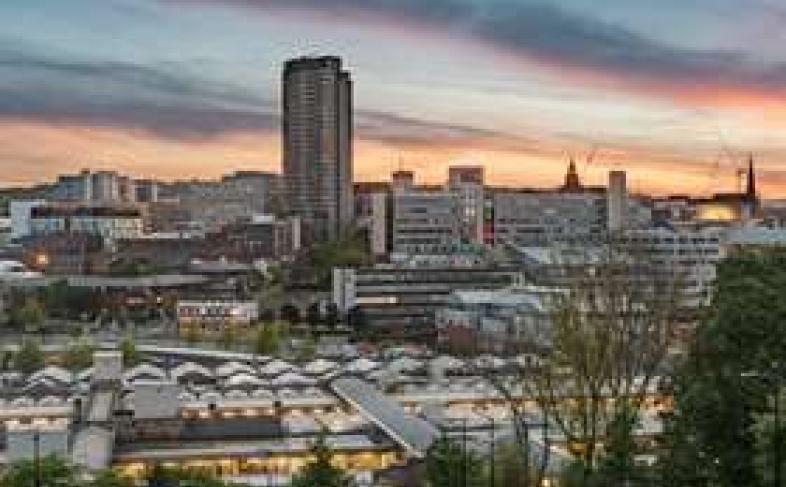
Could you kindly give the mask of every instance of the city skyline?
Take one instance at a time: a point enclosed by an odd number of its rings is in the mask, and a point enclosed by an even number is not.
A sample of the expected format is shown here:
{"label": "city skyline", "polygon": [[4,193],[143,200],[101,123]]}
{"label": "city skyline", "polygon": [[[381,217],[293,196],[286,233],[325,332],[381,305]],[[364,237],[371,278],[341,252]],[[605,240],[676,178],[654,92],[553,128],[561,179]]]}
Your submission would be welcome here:
{"label": "city skyline", "polygon": [[[609,169],[626,169],[632,192],[707,194],[735,189],[735,169],[743,165],[747,152],[755,153],[760,190],[765,198],[786,197],[786,141],[781,135],[786,129],[786,57],[778,48],[786,36],[778,27],[786,18],[786,12],[773,2],[755,0],[742,9],[735,1],[703,0],[667,9],[618,1],[563,0],[558,2],[443,0],[432,2],[378,0],[366,2],[180,0],[104,1],[82,0],[78,2],[5,2],[0,8],[3,46],[0,50],[0,184],[25,184],[84,167],[117,169],[144,177],[209,177],[239,169],[280,170],[280,75],[284,60],[304,54],[340,55],[356,80],[355,179],[360,181],[378,179],[401,166],[413,170],[427,182],[440,182],[448,164],[482,164],[491,183],[551,187],[560,184],[570,154],[576,157],[583,182],[602,184]],[[595,150],[596,158],[588,167],[583,159]]]}

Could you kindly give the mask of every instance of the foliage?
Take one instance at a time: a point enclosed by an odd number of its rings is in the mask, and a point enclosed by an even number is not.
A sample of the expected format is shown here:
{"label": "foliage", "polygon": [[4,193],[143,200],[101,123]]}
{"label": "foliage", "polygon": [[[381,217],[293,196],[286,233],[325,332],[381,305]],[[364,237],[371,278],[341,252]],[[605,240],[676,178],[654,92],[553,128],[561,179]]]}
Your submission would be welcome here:
{"label": "foliage", "polygon": [[79,485],[77,478],[77,471],[71,466],[55,456],[46,456],[38,460],[38,465],[32,460],[26,460],[17,462],[10,465],[0,478],[0,487],[28,487],[36,485],[36,478],[40,479],[43,486],[56,486],[75,487]]}
{"label": "foliage", "polygon": [[313,336],[309,334],[302,339],[298,353],[298,359],[302,361],[306,361],[311,360],[315,357],[317,349],[317,343]]}
{"label": "foliage", "polygon": [[87,340],[81,340],[70,344],[63,354],[62,358],[64,367],[74,371],[86,369],[92,365],[94,348]]}
{"label": "foliage", "polygon": [[137,349],[134,339],[131,335],[127,335],[120,343],[119,346],[123,360],[124,367],[132,367],[140,362],[141,362],[141,355]]}
{"label": "foliage", "polygon": [[662,482],[677,486],[761,486],[764,480],[756,468],[757,438],[766,440],[767,434],[760,429],[766,422],[753,427],[757,417],[769,410],[767,398],[772,394],[773,385],[756,378],[773,376],[773,365],[786,356],[786,299],[786,249],[743,251],[727,259],[719,267],[711,312],[696,330],[684,362],[675,374],[673,388],[674,406],[672,415],[667,423],[666,443],[660,458]]}
{"label": "foliage", "polygon": [[36,328],[44,322],[46,315],[44,308],[40,301],[36,298],[32,296],[27,296],[21,304],[14,305],[10,310],[9,315],[9,320],[12,325],[21,328]]}
{"label": "foliage", "polygon": [[45,363],[45,358],[38,342],[31,339],[25,339],[16,353],[14,357],[14,364],[16,369],[24,373],[32,373],[42,368]]}
{"label": "foliage", "polygon": [[156,274],[160,270],[146,262],[122,262],[112,266],[109,270],[110,275],[117,276],[144,276]]}
{"label": "foliage", "polygon": [[332,270],[336,267],[357,267],[369,264],[373,261],[367,251],[367,244],[361,232],[357,232],[348,234],[337,240],[319,244],[312,247],[309,256],[309,269],[318,287],[322,289],[329,289],[332,281]]}
{"label": "foliage", "polygon": [[[551,435],[546,429],[555,429],[565,442],[582,486],[588,485],[603,463],[603,444],[611,440],[623,441],[619,421],[635,423],[646,398],[659,379],[658,375],[674,339],[682,289],[680,276],[649,261],[645,253],[612,238],[586,255],[582,249],[575,249],[559,257],[563,263],[554,273],[559,274],[559,289],[542,297],[547,313],[543,324],[530,325],[519,343],[504,345],[522,349],[540,349],[538,365],[521,370],[510,378],[488,377],[505,399],[514,419],[516,441],[532,478],[531,485],[539,485],[549,463]],[[532,398],[538,414],[548,428],[532,428],[530,424],[532,411],[525,410],[514,398],[517,389]],[[544,455],[531,455],[529,450],[533,433],[542,437]],[[604,467],[615,471],[631,459],[614,458]]]}
{"label": "foliage", "polygon": [[112,470],[105,470],[96,474],[92,480],[86,483],[86,487],[135,487],[135,482],[131,478],[123,476]]}
{"label": "foliage", "polygon": [[341,318],[339,310],[336,304],[330,301],[326,306],[323,321],[328,328],[336,328],[339,324]]}
{"label": "foliage", "polygon": [[291,324],[298,324],[301,320],[300,312],[298,308],[292,304],[286,304],[281,307],[280,312],[280,316],[281,320],[285,321]]}
{"label": "foliage", "polygon": [[306,319],[307,323],[312,327],[316,327],[321,323],[322,319],[321,307],[319,302],[313,302],[307,307]]}
{"label": "foliage", "polygon": [[365,311],[360,306],[355,306],[350,308],[347,314],[347,324],[356,334],[364,334],[368,329],[368,318]]}
{"label": "foliage", "polygon": [[78,319],[84,315],[91,314],[99,307],[98,298],[96,292],[92,290],[84,288],[69,286],[65,280],[52,283],[41,291],[41,298],[46,308],[52,316],[63,318]]}
{"label": "foliage", "polygon": [[325,435],[320,434],[311,449],[311,454],[315,460],[306,465],[302,471],[294,477],[291,483],[291,487],[351,487],[355,485],[351,477],[339,468],[335,467],[332,463],[333,451],[327,446]]}
{"label": "foliage", "polygon": [[457,439],[443,438],[437,439],[430,449],[426,458],[426,485],[430,487],[479,487],[487,485],[486,477],[484,473],[485,466],[481,458],[470,450],[463,448],[461,442]]}
{"label": "foliage", "polygon": [[780,467],[781,483],[786,472],[786,427],[783,420],[783,408],[786,403],[786,392],[783,388],[773,384],[780,392],[777,405],[775,393],[767,398],[767,411],[755,414],[752,428],[755,450],[754,465],[764,485],[777,485],[775,470],[777,460],[780,459]]}
{"label": "foliage", "polygon": [[257,326],[254,347],[254,352],[259,355],[275,355],[279,350],[281,343],[280,329],[282,325],[278,323],[268,323],[266,324],[261,324]]}
{"label": "foliage", "polygon": [[222,328],[219,340],[222,347],[226,350],[230,350],[235,344],[237,340],[237,335],[236,331],[232,325],[225,324]]}
{"label": "foliage", "polygon": [[191,326],[184,331],[183,338],[187,344],[193,345],[200,341],[202,334],[198,326]]}

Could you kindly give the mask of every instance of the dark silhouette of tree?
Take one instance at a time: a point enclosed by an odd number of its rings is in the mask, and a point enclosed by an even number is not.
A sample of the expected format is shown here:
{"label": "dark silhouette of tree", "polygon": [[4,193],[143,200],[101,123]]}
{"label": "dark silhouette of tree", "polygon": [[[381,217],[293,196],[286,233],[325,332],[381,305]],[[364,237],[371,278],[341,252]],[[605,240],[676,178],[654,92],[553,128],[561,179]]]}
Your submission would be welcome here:
{"label": "dark silhouette of tree", "polygon": [[327,445],[324,432],[317,437],[315,444],[311,447],[311,454],[315,457],[314,461],[310,463],[298,474],[293,479],[290,487],[353,487],[355,484],[351,477],[342,470],[334,466],[332,462],[333,452]]}

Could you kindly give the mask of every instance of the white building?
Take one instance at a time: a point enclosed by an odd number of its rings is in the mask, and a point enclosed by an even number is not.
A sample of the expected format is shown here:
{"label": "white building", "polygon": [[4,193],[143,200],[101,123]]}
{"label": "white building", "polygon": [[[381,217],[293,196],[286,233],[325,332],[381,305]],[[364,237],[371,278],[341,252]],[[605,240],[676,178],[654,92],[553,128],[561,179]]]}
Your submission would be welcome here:
{"label": "white building", "polygon": [[61,233],[79,233],[100,236],[105,239],[110,240],[140,238],[144,232],[143,217],[138,209],[128,207],[90,206],[73,206],[48,205],[34,207],[31,211],[29,226],[29,236],[44,236]]}
{"label": "white building", "polygon": [[31,216],[33,209],[45,205],[47,201],[41,200],[15,200],[10,202],[9,207],[9,211],[11,222],[11,239],[14,240],[30,236],[31,232]]}

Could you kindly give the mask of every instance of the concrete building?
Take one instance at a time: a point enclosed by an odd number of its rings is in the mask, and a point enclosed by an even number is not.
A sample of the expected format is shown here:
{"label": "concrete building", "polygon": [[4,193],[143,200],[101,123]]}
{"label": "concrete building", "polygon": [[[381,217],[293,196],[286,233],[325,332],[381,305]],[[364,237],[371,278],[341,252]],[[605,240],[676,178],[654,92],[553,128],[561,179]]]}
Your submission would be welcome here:
{"label": "concrete building", "polygon": [[159,198],[159,182],[151,179],[135,180],[136,201],[140,203],[156,203]]}
{"label": "concrete building", "polygon": [[606,218],[607,206],[605,196],[601,193],[526,192],[497,190],[488,197],[490,209],[487,221],[485,241],[492,245],[499,246],[511,244],[527,246],[545,246],[566,241],[593,241],[601,237],[606,231]]}
{"label": "concrete building", "polygon": [[316,241],[332,240],[338,237],[342,230],[350,224],[353,218],[352,172],[352,83],[349,72],[343,70],[340,57],[325,56],[291,59],[285,63],[282,80],[283,124],[283,173],[285,180],[289,210],[301,218],[311,237]]}
{"label": "concrete building", "polygon": [[461,351],[511,354],[542,349],[551,344],[551,311],[549,307],[551,296],[558,291],[551,288],[544,288],[528,285],[517,285],[496,290],[458,290],[451,293],[443,306],[436,311],[435,322],[440,348]]}
{"label": "concrete building", "polygon": [[86,202],[93,199],[93,179],[90,171],[86,169],[77,174],[67,175],[59,175],[51,191],[51,199],[58,201]]}
{"label": "concrete building", "polygon": [[112,240],[138,238],[145,232],[141,213],[137,208],[120,206],[94,206],[46,205],[34,207],[31,212],[30,219],[30,235],[36,237],[45,236],[60,233],[73,233],[99,236],[106,240]]}
{"label": "concrete building", "polygon": [[619,232],[628,226],[628,199],[626,179],[626,172],[616,170],[609,172],[609,181],[607,193],[607,208],[608,216],[607,227],[609,232]]}
{"label": "concrete building", "polygon": [[447,254],[457,252],[462,243],[468,243],[462,236],[461,202],[455,193],[441,189],[400,188],[392,192],[392,252],[406,255],[429,254]]}
{"label": "concrete building", "polygon": [[9,203],[9,212],[11,223],[10,239],[15,240],[21,239],[31,235],[31,218],[34,209],[46,205],[46,200],[14,200]]}
{"label": "concrete building", "polygon": [[484,206],[484,168],[480,166],[453,166],[449,168],[447,190],[454,194],[458,201],[459,222],[462,241],[470,243],[482,244],[484,240],[484,234],[483,230],[484,218],[483,210]]}
{"label": "concrete building", "polygon": [[110,203],[120,201],[120,187],[119,176],[117,172],[113,171],[102,170],[91,174],[92,184],[92,200],[97,202]]}
{"label": "concrete building", "polygon": [[387,264],[354,269],[334,269],[333,280],[333,302],[344,313],[355,307],[361,308],[372,325],[392,328],[412,328],[413,332],[429,334],[434,323],[434,312],[442,306],[452,291],[464,289],[496,289],[505,287],[512,283],[516,272],[512,269],[483,266],[433,265],[417,265],[411,266]]}

